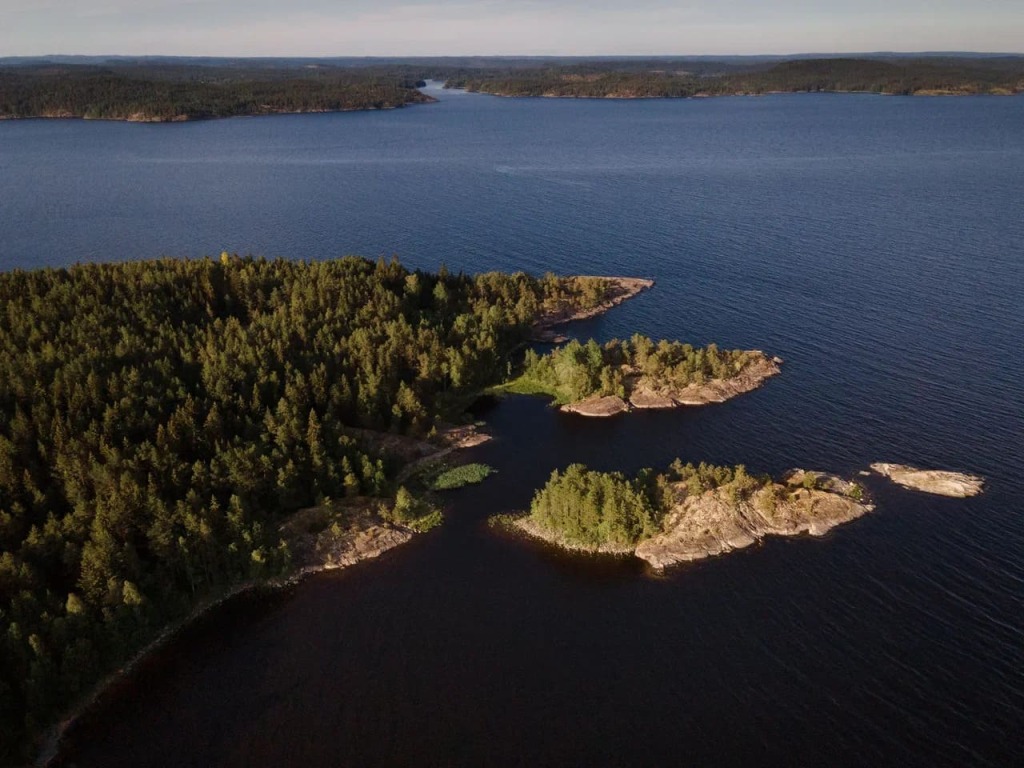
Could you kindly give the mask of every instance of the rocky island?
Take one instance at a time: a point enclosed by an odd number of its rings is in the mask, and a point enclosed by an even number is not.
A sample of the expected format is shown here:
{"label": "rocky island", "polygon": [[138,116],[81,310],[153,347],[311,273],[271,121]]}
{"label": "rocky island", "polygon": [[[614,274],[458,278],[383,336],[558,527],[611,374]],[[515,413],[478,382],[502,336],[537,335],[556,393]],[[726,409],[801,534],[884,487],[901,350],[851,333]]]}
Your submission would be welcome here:
{"label": "rocky island", "polygon": [[572,465],[563,472],[554,472],[546,485],[534,497],[529,514],[511,520],[512,527],[569,550],[637,556],[657,569],[746,547],[768,536],[823,535],[838,525],[859,518],[873,509],[859,484],[822,472],[794,470],[777,482],[766,476],[751,476],[743,466],[727,467],[676,463],[660,475],[647,470],[630,479],[620,473],[593,472],[582,465]]}
{"label": "rocky island", "polygon": [[982,493],[984,482],[983,478],[965,473],[941,470],[924,470],[905,465],[886,463],[873,463],[870,468],[875,472],[888,478],[899,485],[910,489],[933,494],[959,498],[973,497]]}
{"label": "rocky island", "polygon": [[635,409],[662,409],[718,403],[760,387],[766,380],[780,372],[781,359],[769,357],[760,350],[719,350],[714,343],[702,348],[678,342],[655,341],[635,334],[630,340],[613,340],[602,346],[592,339],[584,345],[575,340],[544,355],[531,351],[526,353],[521,376],[503,386],[504,391],[526,394],[543,394],[551,396],[563,411],[591,417],[607,417]]}

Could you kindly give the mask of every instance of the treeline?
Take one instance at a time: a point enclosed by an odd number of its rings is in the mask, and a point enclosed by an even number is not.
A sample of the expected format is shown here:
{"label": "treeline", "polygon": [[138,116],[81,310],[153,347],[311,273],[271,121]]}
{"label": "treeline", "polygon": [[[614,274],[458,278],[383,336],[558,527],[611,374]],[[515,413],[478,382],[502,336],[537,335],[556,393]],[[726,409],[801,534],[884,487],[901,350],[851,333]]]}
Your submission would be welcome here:
{"label": "treeline", "polygon": [[167,66],[66,66],[0,68],[0,118],[53,117],[77,117],[99,119],[165,121],[283,113],[378,109],[399,107],[432,100],[416,89],[416,81],[370,70],[313,68],[257,69]]}
{"label": "treeline", "polygon": [[777,92],[856,91],[896,94],[931,93],[1017,93],[1024,90],[1024,57],[985,58],[801,59],[780,62],[760,60],[675,58],[590,60],[558,59],[498,59],[482,58],[362,60],[151,60],[72,63],[64,60],[12,63],[0,67],[0,118],[52,116],[163,121],[281,113],[391,108],[432,100],[416,89],[427,79],[444,80],[447,86],[500,95],[594,98],[670,98]]}
{"label": "treeline", "polygon": [[724,487],[733,499],[749,498],[755,491],[772,483],[769,476],[756,477],[748,474],[744,466],[729,467],[706,464],[684,464],[677,459],[665,472],[658,473],[646,468],[631,478],[619,472],[596,472],[580,464],[574,464],[561,471],[554,471],[545,486],[534,494],[528,520],[554,539],[572,546],[595,550],[602,548],[630,550],[639,542],[662,532],[662,521],[682,495],[698,495],[706,491]]}
{"label": "treeline", "polygon": [[532,349],[526,352],[521,377],[510,387],[516,392],[540,392],[552,395],[560,403],[575,402],[591,396],[616,395],[625,399],[638,379],[643,379],[657,390],[680,390],[691,384],[702,384],[711,379],[727,379],[741,372],[748,363],[757,357],[758,353],[739,350],[720,350],[714,343],[700,348],[689,344],[664,340],[657,342],[636,333],[630,340],[613,339],[602,346],[592,339],[585,343],[574,340],[541,356]]}
{"label": "treeline", "polygon": [[476,276],[411,272],[398,263],[348,258],[318,263],[223,256],[218,260],[162,260],[0,273],[0,733],[0,764],[22,758],[30,739],[101,677],[204,597],[238,581],[280,574],[291,557],[277,530],[283,515],[330,497],[390,495],[396,470],[350,427],[426,436],[443,419],[457,418],[477,390],[505,374],[509,353],[524,341],[543,310],[583,296],[575,281],[493,273]]}
{"label": "treeline", "polygon": [[919,93],[982,94],[1009,94],[1024,91],[1024,59],[937,59],[921,58],[889,60],[829,58],[787,61],[769,66],[760,65],[739,72],[734,65],[719,72],[697,71],[690,67],[655,65],[641,71],[632,66],[547,67],[543,69],[468,73],[450,80],[448,85],[473,91],[509,96],[544,96],[590,98],[670,98],[780,92],[867,92],[904,95]]}

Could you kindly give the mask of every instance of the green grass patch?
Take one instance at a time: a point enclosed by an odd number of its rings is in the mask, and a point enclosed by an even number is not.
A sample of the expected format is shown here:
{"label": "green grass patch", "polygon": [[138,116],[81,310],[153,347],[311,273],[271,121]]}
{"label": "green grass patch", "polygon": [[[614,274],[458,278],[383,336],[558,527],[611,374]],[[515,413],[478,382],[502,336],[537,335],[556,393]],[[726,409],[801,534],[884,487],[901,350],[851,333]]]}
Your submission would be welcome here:
{"label": "green grass patch", "polygon": [[443,516],[441,511],[433,508],[430,512],[405,522],[406,526],[417,532],[422,533],[439,526],[443,523]]}
{"label": "green grass patch", "polygon": [[487,525],[492,528],[513,530],[516,529],[516,522],[526,517],[525,513],[520,512],[518,513],[501,513],[490,516],[487,520]]}
{"label": "green grass patch", "polygon": [[560,390],[542,382],[525,376],[521,376],[506,383],[492,387],[486,392],[490,394],[517,394],[522,395],[545,396],[553,398],[556,405],[563,405],[572,401],[570,393]]}
{"label": "green grass patch", "polygon": [[480,483],[490,475],[497,471],[488,465],[480,463],[472,463],[465,465],[459,466],[443,471],[432,480],[429,486],[431,490],[440,491],[455,489],[472,484]]}

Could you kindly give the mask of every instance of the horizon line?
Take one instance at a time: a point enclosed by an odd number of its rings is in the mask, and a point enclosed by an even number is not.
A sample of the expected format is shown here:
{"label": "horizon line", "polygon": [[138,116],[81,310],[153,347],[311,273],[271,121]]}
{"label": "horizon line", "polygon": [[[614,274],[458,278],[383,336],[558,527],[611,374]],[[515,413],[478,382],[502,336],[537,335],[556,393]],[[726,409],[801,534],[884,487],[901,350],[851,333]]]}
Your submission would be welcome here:
{"label": "horizon line", "polygon": [[716,54],[670,53],[563,54],[559,53],[527,54],[450,53],[446,54],[385,53],[368,55],[324,54],[269,54],[247,55],[153,53],[52,53],[0,55],[0,61],[15,59],[75,58],[92,59],[189,59],[250,60],[292,59],[296,60],[313,59],[357,59],[362,60],[385,59],[443,59],[466,58],[503,59],[666,59],[675,58],[698,59],[737,58],[768,58],[817,57],[828,58],[844,56],[935,56],[1024,57],[1024,51],[989,51],[949,49],[945,50],[935,50],[811,51],[783,53],[720,53]]}

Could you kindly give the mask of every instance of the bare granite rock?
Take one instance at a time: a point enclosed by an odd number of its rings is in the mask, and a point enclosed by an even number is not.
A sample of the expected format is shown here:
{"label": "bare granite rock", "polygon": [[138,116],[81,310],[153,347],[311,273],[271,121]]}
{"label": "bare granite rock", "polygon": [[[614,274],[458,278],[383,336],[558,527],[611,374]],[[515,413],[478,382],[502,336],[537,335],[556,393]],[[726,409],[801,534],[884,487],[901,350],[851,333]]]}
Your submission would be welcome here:
{"label": "bare granite rock", "polygon": [[678,406],[678,403],[670,397],[656,393],[644,387],[636,387],[630,395],[629,402],[632,407],[640,409],[657,409],[674,408]]}
{"label": "bare granite rock", "polygon": [[621,398],[614,395],[602,397],[594,397],[560,407],[562,411],[590,417],[610,417],[628,411],[628,404]]}
{"label": "bare granite rock", "polygon": [[870,468],[875,472],[887,477],[897,484],[910,489],[934,494],[958,498],[973,497],[983,492],[984,479],[978,476],[953,471],[935,470],[924,470],[905,465],[885,463],[873,463]]}
{"label": "bare granite rock", "polygon": [[768,536],[823,535],[835,527],[858,518],[873,510],[874,506],[861,498],[863,491],[859,485],[827,473],[794,470],[783,483],[768,483],[747,496],[729,485],[691,495],[685,482],[672,485],[675,502],[662,521],[662,532],[635,545],[605,544],[594,546],[583,545],[539,525],[527,515],[513,520],[511,524],[521,532],[567,550],[620,555],[631,553],[658,569],[722,554],[749,546]]}
{"label": "bare granite rock", "polygon": [[864,503],[844,494],[829,490],[796,487],[773,483],[756,491],[748,499],[731,496],[729,487],[711,490],[697,496],[688,495],[682,490],[682,498],[667,515],[663,523],[663,533],[641,542],[634,553],[658,569],[684,562],[721,554],[748,546],[769,535],[788,536],[805,534],[821,536],[836,526],[860,517],[873,509],[872,505]]}
{"label": "bare granite rock", "polygon": [[700,384],[693,384],[678,390],[668,390],[663,392],[681,405],[695,406],[723,402],[737,396],[757,389],[769,378],[780,373],[779,364],[759,351],[756,351],[757,357],[738,374],[728,379],[716,379]]}

